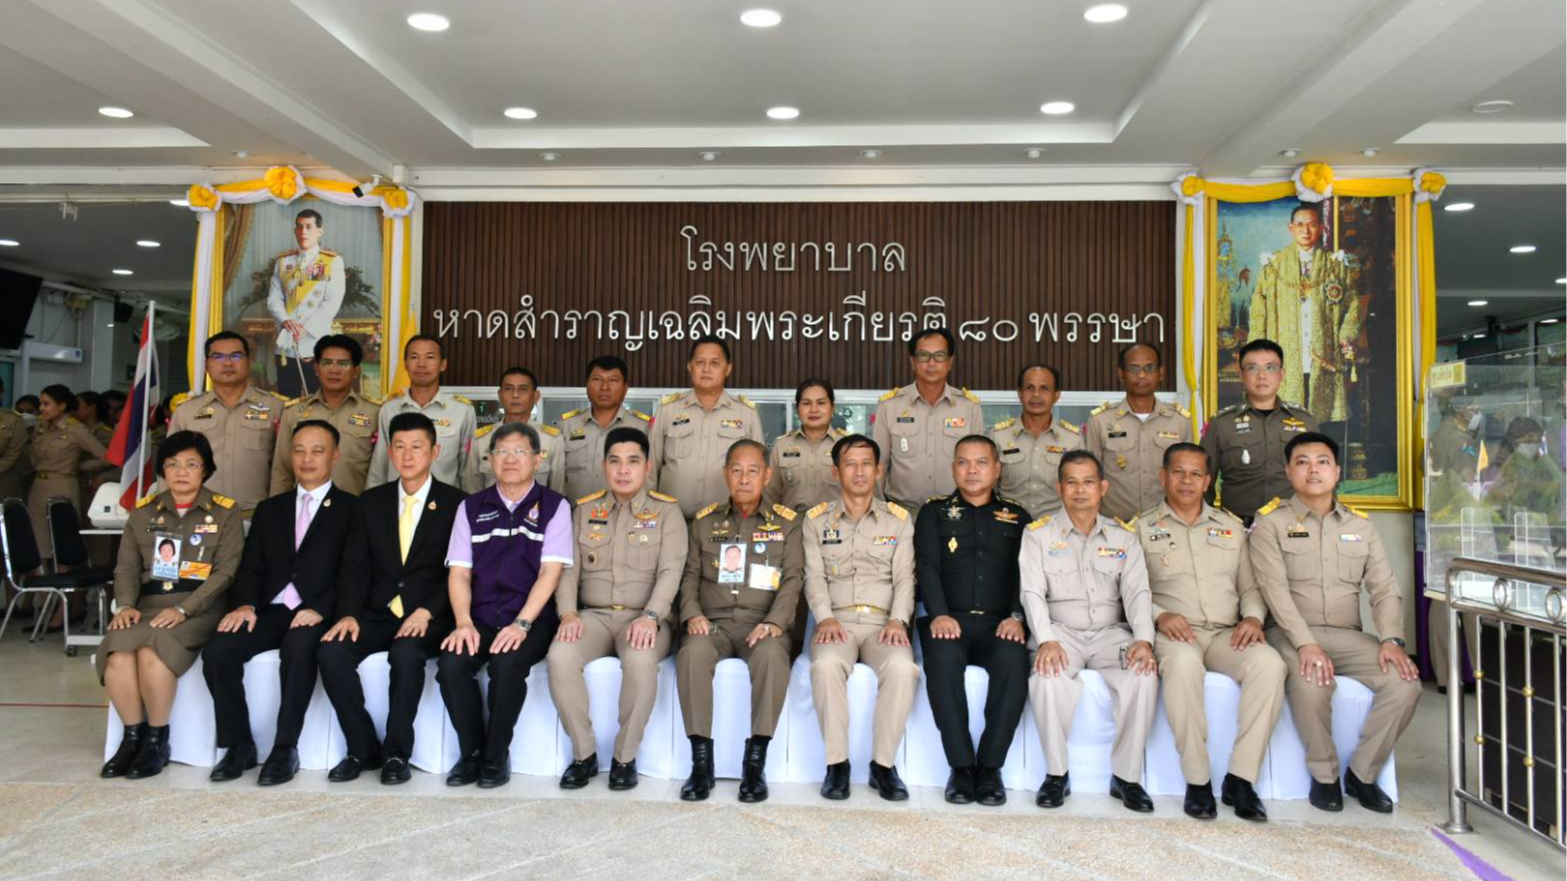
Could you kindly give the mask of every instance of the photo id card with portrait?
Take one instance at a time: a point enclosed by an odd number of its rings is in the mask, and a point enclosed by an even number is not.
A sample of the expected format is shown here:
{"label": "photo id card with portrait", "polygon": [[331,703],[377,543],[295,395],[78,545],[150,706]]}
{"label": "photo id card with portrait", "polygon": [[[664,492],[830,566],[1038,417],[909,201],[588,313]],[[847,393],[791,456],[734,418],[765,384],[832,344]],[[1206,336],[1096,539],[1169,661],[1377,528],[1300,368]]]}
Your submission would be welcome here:
{"label": "photo id card with portrait", "polygon": [[153,544],[153,561],[151,569],[152,581],[171,581],[179,579],[182,537],[175,534],[155,533]]}
{"label": "photo id card with portrait", "polygon": [[744,584],[747,547],[744,543],[727,543],[720,545],[718,554],[719,566],[717,581],[721,584]]}

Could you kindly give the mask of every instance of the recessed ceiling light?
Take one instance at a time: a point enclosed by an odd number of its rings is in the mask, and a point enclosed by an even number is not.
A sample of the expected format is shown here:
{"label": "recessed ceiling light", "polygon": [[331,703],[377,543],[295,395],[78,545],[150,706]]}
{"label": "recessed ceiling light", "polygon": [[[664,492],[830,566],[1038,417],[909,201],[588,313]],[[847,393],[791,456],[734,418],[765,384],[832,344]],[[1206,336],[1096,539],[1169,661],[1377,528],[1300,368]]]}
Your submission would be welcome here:
{"label": "recessed ceiling light", "polygon": [[416,29],[429,32],[439,32],[447,30],[450,26],[450,21],[444,16],[432,13],[415,13],[408,16],[406,20],[409,25]]}
{"label": "recessed ceiling light", "polygon": [[1377,155],[1379,152],[1378,148],[1370,147],[1361,149],[1359,152],[1364,158],[1371,158]]}
{"label": "recessed ceiling light", "polygon": [[1280,151],[1280,156],[1287,158],[1294,158],[1300,155],[1301,150],[1297,148],[1288,148]]}
{"label": "recessed ceiling light", "polygon": [[1106,4],[1099,4],[1088,8],[1083,15],[1087,21],[1098,24],[1117,22],[1125,18],[1128,13],[1127,7],[1120,4],[1108,3]]}
{"label": "recessed ceiling light", "polygon": [[1041,105],[1040,111],[1047,115],[1063,115],[1072,113],[1075,109],[1075,105],[1071,102],[1065,101],[1052,101]]}
{"label": "recessed ceiling light", "polygon": [[137,240],[136,245],[143,248],[149,248],[149,249],[161,247],[161,243],[154,240],[144,239],[142,240]]}
{"label": "recessed ceiling light", "polygon": [[126,119],[134,116],[134,112],[126,108],[114,106],[106,106],[98,108],[98,111],[101,115],[112,118],[121,119]]}
{"label": "recessed ceiling light", "polygon": [[1488,335],[1485,333],[1476,333],[1471,338],[1476,340],[1481,339],[1485,339]]}
{"label": "recessed ceiling light", "polygon": [[177,207],[190,207],[189,201],[185,199],[173,199],[168,201],[170,205]]}
{"label": "recessed ceiling light", "polygon": [[1567,277],[1566,277],[1556,279],[1556,283],[1559,284],[1567,285]]}
{"label": "recessed ceiling light", "polygon": [[1483,307],[1488,305],[1490,301],[1483,299],[1475,299],[1467,302],[1467,305],[1471,307]]}
{"label": "recessed ceiling light", "polygon": [[16,240],[10,239],[0,239],[0,247],[18,247],[20,243]]}
{"label": "recessed ceiling light", "polygon": [[883,153],[879,150],[873,149],[860,150],[860,154],[863,158],[873,160],[879,158]]}
{"label": "recessed ceiling light", "polygon": [[1558,318],[1551,318],[1547,319],[1544,319],[1539,322],[1541,324],[1554,324],[1559,322],[1561,320]]}
{"label": "recessed ceiling light", "polygon": [[546,162],[552,162],[557,161],[560,157],[560,153],[550,152],[544,152],[539,155],[541,159]]}
{"label": "recessed ceiling light", "polygon": [[116,268],[111,270],[113,274],[121,276],[129,276],[134,274],[131,269]]}
{"label": "recessed ceiling light", "polygon": [[1471,107],[1472,112],[1479,114],[1492,114],[1502,112],[1514,106],[1513,102],[1509,100],[1490,100],[1477,103]]}
{"label": "recessed ceiling light", "polygon": [[782,15],[775,10],[763,8],[757,8],[744,11],[740,16],[740,20],[743,24],[755,28],[771,28],[782,22]]}
{"label": "recessed ceiling light", "polygon": [[242,159],[246,159],[250,158],[252,154],[248,151],[244,150],[233,151],[233,155],[237,158]]}
{"label": "recessed ceiling light", "polygon": [[800,111],[796,108],[791,106],[778,106],[767,109],[766,114],[769,118],[776,120],[791,120],[796,118],[800,115]]}
{"label": "recessed ceiling light", "polygon": [[719,157],[719,152],[715,151],[704,151],[699,154],[702,160],[708,162],[716,161]]}
{"label": "recessed ceiling light", "polygon": [[1536,245],[1528,244],[1521,244],[1513,246],[1509,249],[1510,253],[1517,254],[1525,254],[1534,253],[1537,249]]}
{"label": "recessed ceiling light", "polygon": [[1443,206],[1444,210],[1450,212],[1464,212],[1472,210],[1476,205],[1471,202],[1456,202]]}
{"label": "recessed ceiling light", "polygon": [[537,111],[530,108],[517,106],[507,108],[502,112],[507,118],[518,120],[530,120],[534,119],[538,116]]}
{"label": "recessed ceiling light", "polygon": [[1030,159],[1038,159],[1042,157],[1044,153],[1043,148],[1033,147],[1025,150],[1024,155]]}

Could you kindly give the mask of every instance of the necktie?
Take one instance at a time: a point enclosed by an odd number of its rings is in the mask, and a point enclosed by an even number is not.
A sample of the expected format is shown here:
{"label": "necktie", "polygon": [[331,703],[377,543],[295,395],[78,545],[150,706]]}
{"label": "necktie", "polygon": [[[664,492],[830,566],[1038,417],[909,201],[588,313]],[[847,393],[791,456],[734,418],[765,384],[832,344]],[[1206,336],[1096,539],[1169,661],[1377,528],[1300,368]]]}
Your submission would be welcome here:
{"label": "necktie", "polygon": [[[405,563],[410,549],[415,529],[415,513],[417,509],[417,497],[412,495],[404,495],[398,526],[401,561]],[[396,595],[389,603],[389,609],[400,620],[404,615],[404,609],[400,595]]]}
{"label": "necktie", "polygon": [[[312,518],[311,507],[315,497],[307,493],[300,496],[299,512],[296,519],[295,530],[295,543],[297,551],[307,533]],[[302,599],[294,585],[290,583],[279,595],[277,600],[291,610],[297,609],[302,603]]]}

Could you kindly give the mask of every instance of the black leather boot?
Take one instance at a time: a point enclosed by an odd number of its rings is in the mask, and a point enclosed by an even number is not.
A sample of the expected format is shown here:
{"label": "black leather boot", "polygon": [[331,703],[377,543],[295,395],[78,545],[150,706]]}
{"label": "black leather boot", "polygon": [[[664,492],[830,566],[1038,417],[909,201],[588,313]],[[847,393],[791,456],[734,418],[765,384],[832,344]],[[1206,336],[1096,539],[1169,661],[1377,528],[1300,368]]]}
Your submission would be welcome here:
{"label": "black leather boot", "polygon": [[125,726],[122,741],[114,755],[105,763],[100,772],[101,778],[116,778],[124,775],[134,759],[148,728],[147,723],[144,722]]}
{"label": "black leather boot", "polygon": [[692,753],[692,766],[690,774],[680,790],[680,799],[686,801],[702,801],[708,798],[715,784],[715,776],[713,758],[713,741],[709,738],[693,735],[690,738]]}
{"label": "black leather boot", "polygon": [[170,760],[169,726],[165,725],[157,727],[148,726],[134,758],[124,774],[128,779],[139,779],[154,776],[160,773]]}
{"label": "black leather boot", "polygon": [[742,777],[739,789],[739,801],[746,803],[754,803],[764,801],[768,798],[769,792],[765,777],[765,770],[769,737],[754,736],[746,739],[742,763]]}

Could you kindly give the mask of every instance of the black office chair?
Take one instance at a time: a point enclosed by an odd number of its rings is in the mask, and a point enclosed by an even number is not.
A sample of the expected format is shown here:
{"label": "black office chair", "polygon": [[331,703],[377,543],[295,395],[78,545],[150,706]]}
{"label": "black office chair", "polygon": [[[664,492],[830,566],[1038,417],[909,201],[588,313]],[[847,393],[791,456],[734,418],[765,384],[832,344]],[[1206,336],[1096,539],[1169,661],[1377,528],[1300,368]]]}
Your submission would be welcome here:
{"label": "black office chair", "polygon": [[[56,601],[64,606],[64,594],[75,591],[85,591],[97,600],[97,633],[95,637],[71,637],[68,605],[63,618],[65,643],[68,655],[74,655],[77,646],[98,644],[102,639],[107,619],[107,599],[112,593],[114,570],[113,565],[95,566],[81,532],[82,527],[75,505],[65,497],[53,497],[46,502],[47,517],[54,554],[55,576],[69,576],[69,585],[56,585],[61,593],[57,601],[52,593],[46,605],[52,606]],[[68,572],[59,572],[62,566],[71,568]],[[47,614],[41,621],[49,620]]]}
{"label": "black office chair", "polygon": [[[26,507],[20,499],[12,498],[0,503],[0,539],[4,542],[6,583],[17,592],[7,606],[5,617],[0,623],[0,640],[4,635],[17,603],[27,593],[43,594],[45,601],[29,641],[37,641],[56,601],[64,605],[69,591],[103,588],[113,582],[113,569],[84,567],[89,561],[74,510],[68,499],[50,499],[47,504],[50,518],[51,538],[55,541],[56,565],[85,565],[81,569],[43,574],[28,574],[41,566],[42,560]],[[69,610],[64,613],[66,642],[65,653],[70,656],[77,654],[77,645],[71,644],[69,634]],[[62,517],[61,528],[57,527],[56,515]],[[62,507],[66,513],[60,516],[55,512]]]}

